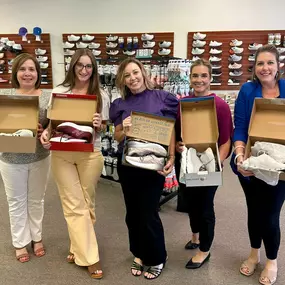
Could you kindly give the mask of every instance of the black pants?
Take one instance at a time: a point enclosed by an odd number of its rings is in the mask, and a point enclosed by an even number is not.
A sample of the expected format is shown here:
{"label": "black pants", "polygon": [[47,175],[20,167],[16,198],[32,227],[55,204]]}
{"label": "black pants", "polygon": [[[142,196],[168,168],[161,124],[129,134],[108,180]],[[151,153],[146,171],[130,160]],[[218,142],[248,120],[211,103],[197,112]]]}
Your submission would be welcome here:
{"label": "black pants", "polygon": [[128,228],[129,234],[130,250],[134,256],[140,258],[145,265],[149,266],[164,263],[166,259],[166,252],[163,226],[158,213],[160,199],[164,185],[165,177],[153,171],[132,167],[122,165],[121,161],[121,157],[118,158],[118,173],[124,196],[126,207],[126,223]]}
{"label": "black pants", "polygon": [[199,233],[200,249],[203,253],[209,251],[213,241],[214,237],[215,222],[214,201],[215,194],[218,186],[192,187],[186,187],[185,184],[180,184],[180,187],[185,187],[184,196],[187,202],[188,208],[188,213],[190,221],[190,226],[193,233]]}
{"label": "black pants", "polygon": [[267,258],[272,260],[277,258],[277,256],[280,244],[280,213],[285,197],[285,181],[281,181],[275,186],[271,186],[259,179],[252,177],[249,180],[239,177],[241,185],[245,194],[248,211],[248,229],[251,247],[256,249],[260,248],[263,240]]}

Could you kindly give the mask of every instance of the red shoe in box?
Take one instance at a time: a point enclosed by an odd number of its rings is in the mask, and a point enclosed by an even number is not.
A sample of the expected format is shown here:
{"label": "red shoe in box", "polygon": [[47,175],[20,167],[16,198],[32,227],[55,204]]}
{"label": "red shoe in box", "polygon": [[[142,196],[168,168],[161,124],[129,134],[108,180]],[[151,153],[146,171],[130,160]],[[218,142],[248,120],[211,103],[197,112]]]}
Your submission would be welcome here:
{"label": "red shoe in box", "polygon": [[63,133],[55,132],[50,139],[50,142],[57,142],[72,143],[76,142],[77,143],[85,143],[88,141],[84,139],[78,139]]}
{"label": "red shoe in box", "polygon": [[94,132],[93,128],[88,126],[77,125],[77,124],[69,122],[65,122],[57,126],[56,130],[59,132],[66,134],[76,139],[82,139],[88,141],[86,142],[91,142]]}

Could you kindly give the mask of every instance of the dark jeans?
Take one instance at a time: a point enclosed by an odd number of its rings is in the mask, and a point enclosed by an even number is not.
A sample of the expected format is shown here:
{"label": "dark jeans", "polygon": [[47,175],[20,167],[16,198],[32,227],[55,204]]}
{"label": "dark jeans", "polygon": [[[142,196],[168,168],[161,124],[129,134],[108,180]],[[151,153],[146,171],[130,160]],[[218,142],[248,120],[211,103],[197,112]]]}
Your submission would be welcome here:
{"label": "dark jeans", "polygon": [[121,157],[118,158],[118,173],[125,200],[126,210],[126,222],[129,234],[130,250],[134,256],[140,258],[145,265],[149,266],[164,263],[166,259],[166,252],[163,226],[158,213],[160,199],[164,185],[165,177],[153,171],[132,167],[122,165],[121,161]]}
{"label": "dark jeans", "polygon": [[185,187],[184,194],[188,207],[188,213],[190,220],[190,226],[193,233],[199,233],[200,249],[203,253],[209,251],[213,241],[214,237],[215,222],[214,201],[215,194],[218,186],[192,187],[186,187],[185,184],[180,184],[180,187]]}
{"label": "dark jeans", "polygon": [[248,211],[248,229],[251,247],[256,249],[260,248],[263,240],[267,258],[273,260],[277,258],[277,256],[280,244],[280,213],[285,197],[285,181],[281,181],[275,186],[271,186],[259,179],[252,177],[248,180],[239,176],[239,180],[245,194]]}

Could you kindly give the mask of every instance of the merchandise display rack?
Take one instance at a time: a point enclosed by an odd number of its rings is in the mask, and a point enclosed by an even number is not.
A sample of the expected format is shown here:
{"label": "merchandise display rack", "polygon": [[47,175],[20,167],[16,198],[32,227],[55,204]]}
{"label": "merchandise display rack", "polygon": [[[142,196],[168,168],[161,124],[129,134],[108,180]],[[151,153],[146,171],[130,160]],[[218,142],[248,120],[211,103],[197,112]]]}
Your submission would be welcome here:
{"label": "merchandise display rack", "polygon": [[[35,36],[31,34],[26,35],[28,41],[22,41],[22,37],[17,34],[0,34],[0,38],[8,38],[9,40],[21,45],[22,49],[21,53],[28,53],[36,57],[35,53],[35,49],[43,49],[47,51],[43,56],[49,57],[45,63],[48,63],[48,67],[44,69],[47,74],[41,77],[44,78],[47,83],[41,84],[40,89],[53,89],[52,68],[51,49],[50,38],[50,34],[46,33],[42,33],[40,41],[36,41]],[[16,53],[9,51],[0,51],[0,53],[4,54],[0,61],[3,60],[5,69],[2,74],[0,70],[0,78],[7,80],[9,82],[0,82],[0,89],[8,89],[12,87],[10,82],[11,78],[11,73],[9,73],[9,66],[8,62],[16,57],[17,55]]]}
{"label": "merchandise display rack", "polygon": [[[281,34],[281,39],[280,44],[275,47],[283,47],[284,42],[285,30],[258,30],[256,31],[218,31],[220,32],[211,31],[199,32],[206,35],[205,39],[200,40],[202,41],[206,41],[206,45],[200,48],[205,50],[203,54],[195,56],[209,60],[210,56],[215,56],[221,58],[222,61],[210,62],[215,65],[221,65],[221,69],[217,69],[222,72],[221,76],[213,77],[221,81],[221,84],[212,84],[211,88],[215,90],[239,90],[242,84],[250,80],[252,74],[249,69],[253,66],[253,61],[249,61],[249,56],[255,54],[256,50],[248,50],[249,45],[255,43],[264,45],[268,43],[268,34]],[[242,67],[236,70],[243,72],[241,76],[230,76],[229,62],[230,50],[231,49],[230,42],[236,39],[243,42],[238,48],[243,48],[243,52],[237,55],[242,57],[242,59],[236,63],[242,65]],[[189,32],[188,35],[187,58],[192,59],[194,55],[192,53],[193,35],[197,32]],[[209,47],[210,41],[215,41],[223,43],[220,47]],[[229,77],[241,81],[237,84],[229,85],[228,83]],[[210,50],[211,48],[219,50],[223,50],[221,54],[210,54]],[[280,63],[285,63],[285,57]],[[285,55],[285,52],[279,55]],[[283,72],[284,68],[280,71]]]}

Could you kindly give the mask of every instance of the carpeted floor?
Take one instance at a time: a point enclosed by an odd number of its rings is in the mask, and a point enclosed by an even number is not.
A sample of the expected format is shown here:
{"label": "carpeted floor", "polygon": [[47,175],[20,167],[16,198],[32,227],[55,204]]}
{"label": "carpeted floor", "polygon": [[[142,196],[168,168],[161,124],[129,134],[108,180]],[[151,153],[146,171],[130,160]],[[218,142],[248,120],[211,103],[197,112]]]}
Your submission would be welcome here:
{"label": "carpeted floor", "polygon": [[[212,255],[210,261],[198,270],[188,270],[183,267],[194,252],[183,249],[190,236],[189,223],[187,215],[176,211],[176,198],[161,207],[161,215],[164,225],[169,259],[162,274],[157,280],[149,281],[141,277],[133,277],[130,273],[130,268],[132,257],[128,249],[127,230],[124,221],[124,215],[125,211],[121,191],[119,184],[103,179],[100,182],[96,197],[97,217],[96,231],[100,248],[101,258],[105,276],[101,281],[91,279],[88,275],[86,269],[65,262],[65,258],[68,252],[68,239],[67,230],[56,187],[51,176],[46,195],[45,206],[44,231],[44,241],[47,251],[47,255],[41,258],[32,257],[30,262],[23,264],[15,260],[10,234],[7,203],[2,181],[0,179],[0,284],[9,285],[21,284],[25,285],[40,284],[52,284],[85,285],[97,283],[110,285],[131,284],[157,284],[172,285],[176,284],[219,285],[243,285],[258,284],[258,278],[265,261],[264,251],[262,248],[261,264],[254,275],[250,277],[242,276],[239,272],[239,267],[241,263],[247,256],[249,249],[249,243],[247,233],[245,198],[236,178],[226,165],[224,176],[224,185],[218,191],[215,202],[216,212],[216,234],[211,253]],[[279,253],[279,274],[277,284],[285,284],[285,262],[283,258],[285,253],[285,244],[283,236]],[[285,228],[284,213],[283,209],[281,220],[281,225],[283,232]]]}

